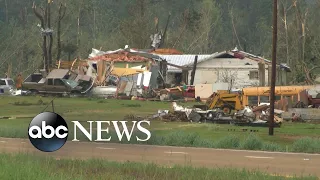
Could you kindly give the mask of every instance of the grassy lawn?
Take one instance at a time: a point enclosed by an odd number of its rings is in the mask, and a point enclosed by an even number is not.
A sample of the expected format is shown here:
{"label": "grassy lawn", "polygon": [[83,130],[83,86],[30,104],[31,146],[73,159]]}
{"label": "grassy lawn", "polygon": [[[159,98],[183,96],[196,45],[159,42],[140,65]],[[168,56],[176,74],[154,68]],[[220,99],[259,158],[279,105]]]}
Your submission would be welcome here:
{"label": "grassy lawn", "polygon": [[[320,124],[284,123],[282,127],[275,129],[275,136],[268,136],[268,128],[258,127],[241,127],[228,125],[188,123],[189,122],[163,122],[159,120],[152,120],[150,128],[156,138],[150,144],[168,144],[168,138],[175,138],[175,140],[170,140],[170,144],[175,145],[174,142],[182,142],[176,137],[178,136],[182,139],[190,139],[191,143],[190,142],[183,144],[177,143],[181,145],[194,144],[194,139],[200,139],[206,142],[196,142],[202,144],[208,144],[208,142],[222,143],[224,141],[229,141],[235,143],[231,148],[240,146],[238,141],[245,141],[252,137],[252,134],[261,141],[271,144],[276,144],[281,151],[291,151],[292,145],[304,137],[316,138],[312,152],[320,152],[320,139]],[[165,102],[140,101],[120,100],[109,99],[107,100],[99,99],[77,98],[57,98],[54,102],[55,112],[62,115],[67,121],[70,128],[72,125],[71,120],[85,121],[92,120],[123,120],[126,115],[130,115],[146,117],[155,114],[158,109],[171,109],[171,103]],[[32,118],[42,111],[51,100],[53,98],[35,97],[0,97],[0,116],[13,116],[17,119],[0,119],[0,136],[5,137],[18,137],[27,138],[27,128]],[[191,106],[193,103],[178,103],[185,106]],[[241,131],[245,128],[250,131],[245,132]],[[251,133],[250,130],[258,130],[257,132]],[[51,105],[46,110],[51,111]],[[215,145],[210,145],[210,147],[218,147]],[[303,146],[304,141],[299,143]],[[163,137],[167,137],[167,139],[160,139]],[[235,137],[239,140],[234,141]],[[268,148],[262,150],[269,150]]]}
{"label": "grassy lawn", "polygon": [[22,154],[14,155],[0,154],[0,179],[4,179],[8,180],[15,179],[33,180],[37,179],[52,180],[60,179],[67,180],[103,179],[118,180],[127,179],[125,180],[133,179],[145,180],[182,179],[225,180],[233,180],[237,179],[242,180],[281,180],[285,179],[300,180],[316,180],[316,177],[290,177],[273,176],[259,172],[253,171],[229,169],[215,169],[197,168],[176,166],[172,167],[158,166],[154,164],[130,163],[132,162],[121,163],[111,162],[100,160],[56,160],[52,158],[39,157],[34,155]]}

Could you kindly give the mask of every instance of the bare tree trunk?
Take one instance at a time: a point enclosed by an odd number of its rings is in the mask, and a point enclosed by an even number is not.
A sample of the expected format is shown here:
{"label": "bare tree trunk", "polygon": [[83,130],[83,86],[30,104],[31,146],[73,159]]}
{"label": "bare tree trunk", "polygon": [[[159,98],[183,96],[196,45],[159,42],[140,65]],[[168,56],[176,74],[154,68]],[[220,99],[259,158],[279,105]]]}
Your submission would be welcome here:
{"label": "bare tree trunk", "polygon": [[79,50],[80,48],[79,49],[80,44],[80,19],[81,11],[81,7],[80,5],[78,11],[77,26],[77,42],[78,56],[80,56],[80,54]]}
{"label": "bare tree trunk", "polygon": [[297,0],[295,0],[293,6],[295,7],[296,11],[296,16],[297,24],[299,31],[299,41],[300,51],[299,49],[300,55],[300,60],[301,70],[304,71],[305,69],[306,64],[305,63],[305,51],[306,35],[305,28],[308,11],[308,8],[305,13],[303,17],[300,8],[297,4]]}
{"label": "bare tree trunk", "polygon": [[237,33],[234,21],[233,10],[233,8],[230,9],[229,7],[230,18],[231,16],[231,21],[233,29],[233,31],[235,35],[238,42],[239,48],[242,49],[244,49],[242,47],[238,36]]}
{"label": "bare tree trunk", "polygon": [[[48,55],[49,67],[53,66],[52,55],[53,38],[52,32],[49,36],[49,44]],[[47,16],[48,28],[51,29],[51,0],[48,0],[47,9],[48,13]]]}
{"label": "bare tree trunk", "polygon": [[[46,18],[45,18],[47,13],[45,12],[44,11],[44,15],[41,15],[37,10],[35,3],[33,3],[33,9],[34,13],[40,21],[41,23],[41,27],[44,31],[45,27]],[[47,40],[46,35],[43,35],[43,45],[42,45],[44,61],[44,67],[47,68],[48,66],[48,62],[47,45]],[[48,71],[48,69],[45,70]]]}
{"label": "bare tree trunk", "polygon": [[66,6],[65,4],[64,9],[62,4],[62,2],[59,7],[58,21],[57,26],[57,56],[58,57],[55,59],[59,61],[61,57],[61,53],[62,49],[61,44],[61,22],[65,15],[66,11]]}
{"label": "bare tree trunk", "polygon": [[5,7],[6,11],[5,9],[6,19],[7,24],[9,20],[8,13],[8,7],[7,0],[5,0]]}
{"label": "bare tree trunk", "polygon": [[179,35],[177,39],[173,45],[172,48],[175,48],[177,44],[178,46],[180,42],[180,41],[183,36],[183,34],[186,30],[187,24],[188,12],[186,9],[183,14],[184,14],[183,17],[184,15],[182,26],[181,26]]}
{"label": "bare tree trunk", "polygon": [[94,47],[96,47],[96,16],[95,5],[93,8],[93,22],[94,26],[93,24],[93,29],[94,43]]}
{"label": "bare tree trunk", "polygon": [[171,13],[169,13],[166,24],[162,39],[161,46],[159,47],[162,47],[165,43],[165,39],[167,35],[167,31],[169,23],[171,17]]}
{"label": "bare tree trunk", "polygon": [[284,6],[283,11],[284,9],[283,19],[285,31],[286,48],[286,63],[290,66],[291,64],[289,56],[289,49],[288,36],[288,32],[287,17],[287,10]]}
{"label": "bare tree trunk", "polygon": [[[28,62],[27,45],[24,45],[21,52],[21,59],[19,61],[18,71],[20,72],[21,71],[23,66],[28,63]],[[27,32],[26,28],[27,22],[26,15],[27,17],[27,11],[26,6],[25,8],[21,8],[20,12],[23,30],[24,36],[27,37]]]}
{"label": "bare tree trunk", "polygon": [[139,0],[140,8],[140,12],[141,18],[144,17],[145,13],[145,0]]}
{"label": "bare tree trunk", "polygon": [[303,62],[304,62],[304,55],[305,39],[306,39],[305,36],[306,35],[305,32],[306,16],[307,18],[308,9],[306,12],[303,18],[301,12],[299,5],[298,7],[297,2],[297,1],[298,0],[294,1],[294,5],[296,9],[296,14],[297,24],[299,31],[300,34],[299,35],[300,42],[299,42],[301,49],[300,48],[301,57],[300,61]]}
{"label": "bare tree trunk", "polygon": [[[140,0],[138,1],[139,3],[140,13],[140,17],[138,21],[139,26],[142,27],[144,26],[145,8],[146,10],[145,6],[146,6],[145,2],[146,4],[145,0]],[[144,35],[144,31],[140,31],[138,32],[140,37],[138,43],[139,41],[139,43],[138,47],[143,48],[145,46],[145,42],[143,38],[145,34]]]}
{"label": "bare tree trunk", "polygon": [[291,67],[292,63],[290,59],[289,50],[289,39],[288,30],[287,15],[288,11],[294,6],[292,4],[291,6],[287,8],[287,1],[285,0],[286,1],[282,2],[283,17],[282,20],[284,24],[285,33],[286,49],[286,63],[287,63],[289,67],[290,65]]}

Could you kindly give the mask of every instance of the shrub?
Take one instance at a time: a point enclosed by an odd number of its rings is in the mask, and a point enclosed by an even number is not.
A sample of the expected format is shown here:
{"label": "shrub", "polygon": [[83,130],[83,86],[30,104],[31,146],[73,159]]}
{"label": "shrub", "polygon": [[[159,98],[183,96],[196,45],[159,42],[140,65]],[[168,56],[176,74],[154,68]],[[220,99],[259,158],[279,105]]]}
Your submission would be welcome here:
{"label": "shrub", "polygon": [[295,152],[315,153],[320,153],[320,138],[318,138],[304,137],[306,138],[302,138],[295,141],[292,146],[292,151]]}
{"label": "shrub", "polygon": [[198,138],[194,141],[193,146],[196,147],[200,147],[211,148],[215,148],[216,146],[213,141],[203,139],[199,138]]}
{"label": "shrub", "polygon": [[227,136],[217,141],[216,145],[214,146],[217,148],[231,149],[235,149],[239,147],[240,143],[240,139],[237,136],[233,135],[229,135],[231,136]]}
{"label": "shrub", "polygon": [[261,150],[263,145],[263,143],[260,138],[259,138],[255,135],[254,134],[250,134],[250,135],[246,137],[244,141],[243,141],[241,145],[241,149],[252,150]]}
{"label": "shrub", "polygon": [[165,136],[165,145],[172,146],[193,146],[194,143],[197,138],[199,138],[197,133],[186,133],[181,131],[177,131],[177,132],[170,133],[169,135]]}
{"label": "shrub", "polygon": [[263,142],[262,150],[265,151],[275,151],[279,152],[283,151],[283,149],[280,145],[273,143],[265,142],[264,144]]}

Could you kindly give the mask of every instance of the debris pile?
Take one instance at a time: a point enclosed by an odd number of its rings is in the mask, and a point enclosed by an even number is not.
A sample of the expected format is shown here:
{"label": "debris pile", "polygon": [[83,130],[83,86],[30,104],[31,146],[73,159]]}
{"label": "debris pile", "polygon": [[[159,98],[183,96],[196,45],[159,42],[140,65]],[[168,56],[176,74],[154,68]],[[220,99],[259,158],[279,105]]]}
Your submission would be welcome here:
{"label": "debris pile", "polygon": [[171,122],[176,121],[185,122],[189,121],[188,118],[184,112],[169,112],[169,113],[160,117],[161,120],[167,122]]}
{"label": "debris pile", "polygon": [[140,116],[137,116],[133,114],[128,114],[126,115],[125,115],[123,120],[128,121],[142,121],[144,118]]}
{"label": "debris pile", "polygon": [[168,122],[177,121],[186,122],[190,121],[191,122],[199,122],[201,119],[201,115],[197,114],[200,109],[196,108],[185,108],[181,106],[177,105],[176,101],[175,103],[174,101],[172,104],[172,109],[171,111],[167,110],[158,110],[158,113],[154,115],[153,114],[153,118],[159,118],[163,121]]}
{"label": "debris pile", "polygon": [[296,113],[292,113],[292,120],[291,118],[292,122],[305,122],[300,114]]}
{"label": "debris pile", "polygon": [[178,100],[183,99],[190,98],[194,99],[195,95],[195,88],[192,86],[187,86],[185,87],[181,86],[178,86],[171,88],[157,89],[153,90],[154,94],[162,101]]}
{"label": "debris pile", "polygon": [[[257,107],[251,110],[256,114],[256,117],[260,118],[258,119],[266,122],[270,121],[269,120],[270,114],[270,105],[262,105]],[[283,120],[281,116],[284,111],[278,109],[274,109],[274,122],[277,123],[282,123]]]}
{"label": "debris pile", "polygon": [[254,122],[256,119],[256,115],[252,109],[250,107],[246,106],[244,109],[240,110],[236,113],[235,114],[235,118],[237,121],[248,122],[248,123],[250,122]]}

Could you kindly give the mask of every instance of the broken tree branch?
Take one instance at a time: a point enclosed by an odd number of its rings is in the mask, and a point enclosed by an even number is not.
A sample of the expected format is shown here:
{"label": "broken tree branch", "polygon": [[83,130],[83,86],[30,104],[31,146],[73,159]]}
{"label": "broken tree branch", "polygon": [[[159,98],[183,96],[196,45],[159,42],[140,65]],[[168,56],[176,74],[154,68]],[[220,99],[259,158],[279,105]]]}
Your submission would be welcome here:
{"label": "broken tree branch", "polygon": [[34,1],[33,4],[33,8],[32,6],[35,15],[37,15],[35,16],[39,18],[37,19],[39,19],[41,23],[41,27],[44,28],[45,24],[44,22],[44,18],[43,15],[41,15],[37,10],[37,8]]}

